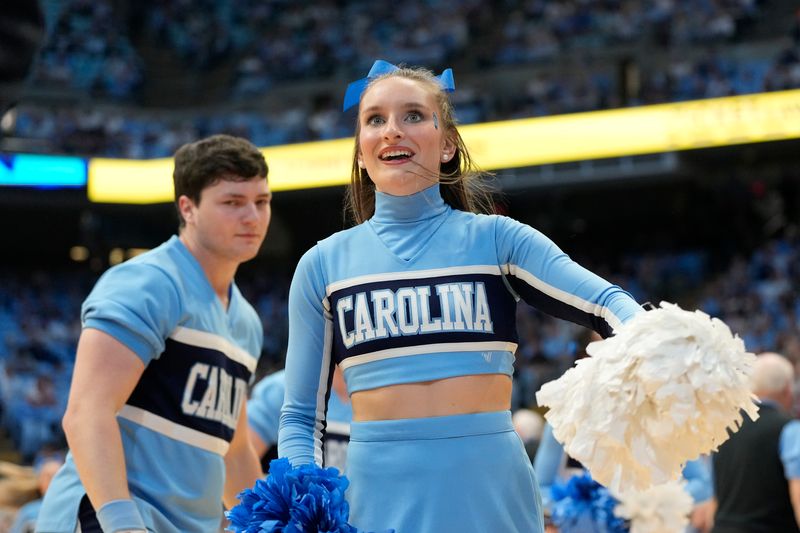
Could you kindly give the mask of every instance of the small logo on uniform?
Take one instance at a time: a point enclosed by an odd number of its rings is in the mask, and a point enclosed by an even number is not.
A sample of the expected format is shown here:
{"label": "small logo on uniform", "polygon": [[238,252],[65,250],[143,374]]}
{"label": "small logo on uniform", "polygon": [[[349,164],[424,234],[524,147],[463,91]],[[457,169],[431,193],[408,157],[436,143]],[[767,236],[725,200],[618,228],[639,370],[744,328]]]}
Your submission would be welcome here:
{"label": "small logo on uniform", "polygon": [[487,363],[490,363],[492,358],[492,352],[482,352],[482,356]]}

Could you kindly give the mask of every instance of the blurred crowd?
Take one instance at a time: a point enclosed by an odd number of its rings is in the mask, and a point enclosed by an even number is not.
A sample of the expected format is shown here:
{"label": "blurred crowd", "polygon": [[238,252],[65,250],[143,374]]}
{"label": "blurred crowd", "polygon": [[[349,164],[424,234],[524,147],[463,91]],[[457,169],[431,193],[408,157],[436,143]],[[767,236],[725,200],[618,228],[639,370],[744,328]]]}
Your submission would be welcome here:
{"label": "blurred crowd", "polygon": [[[32,149],[71,154],[137,158],[169,157],[185,141],[220,132],[244,136],[261,146],[350,136],[352,117],[340,113],[340,98],[346,82],[363,76],[375,58],[457,70],[456,112],[462,124],[796,88],[800,86],[800,9],[793,28],[774,33],[769,0],[575,0],[560,2],[506,0],[504,8],[490,12],[487,3],[475,1],[412,0],[398,13],[381,3],[353,1],[300,4],[283,1],[228,0],[224,2],[193,0],[143,2],[122,12],[111,0],[47,2],[48,38],[32,71],[31,88],[67,91],[74,96],[68,105],[44,98],[22,99],[7,134],[28,141]],[[204,108],[170,112],[156,107],[150,111],[137,107],[144,84],[166,84],[131,43],[146,43],[161,56],[173,57],[187,76],[222,76],[227,91],[218,102],[208,101]],[[301,104],[262,106],[271,89],[317,81],[320,88]]]}
{"label": "blurred crowd", "polygon": [[[60,422],[65,406],[80,324],[80,304],[97,277],[87,268],[68,271],[41,271],[31,274],[9,271],[0,272],[0,423],[26,461],[32,461],[40,449],[61,439]],[[627,256],[618,268],[600,265],[591,267],[630,291],[638,301],[672,301],[688,309],[698,308],[725,321],[745,342],[747,349],[752,352],[779,351],[800,367],[800,278],[800,236],[769,240],[748,257],[737,256],[722,271],[712,272],[706,252],[692,251]],[[564,321],[556,320],[525,305],[518,307],[519,347],[517,351],[513,407],[535,407],[534,394],[544,382],[557,378],[583,354],[590,339],[588,330]],[[286,301],[288,290],[288,277],[263,275],[238,280],[242,291],[254,304],[264,324],[264,348],[258,374],[263,375],[282,367],[287,338]]]}
{"label": "blurred crowd", "polygon": [[145,70],[131,44],[131,39],[146,38],[175,55],[190,69],[206,69],[231,61],[235,66],[234,94],[261,94],[275,82],[326,78],[336,75],[351,77],[367,70],[376,57],[436,67],[465,60],[479,67],[530,63],[555,57],[562,52],[627,44],[646,45],[664,49],[681,46],[737,41],[759,18],[761,11],[759,0],[572,0],[561,2],[506,0],[492,5],[476,0],[411,0],[399,11],[389,4],[351,0],[299,4],[283,0],[190,0],[142,2],[123,11],[111,1],[71,0],[64,2],[44,2],[51,22],[49,36],[33,80],[60,83],[114,97],[133,96]]}

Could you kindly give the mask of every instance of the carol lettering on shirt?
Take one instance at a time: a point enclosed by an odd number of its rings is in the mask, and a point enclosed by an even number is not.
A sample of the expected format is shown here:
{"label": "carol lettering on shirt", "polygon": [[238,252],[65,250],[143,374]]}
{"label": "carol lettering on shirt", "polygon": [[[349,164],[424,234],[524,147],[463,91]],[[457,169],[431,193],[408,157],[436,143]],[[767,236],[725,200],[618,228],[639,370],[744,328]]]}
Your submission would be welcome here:
{"label": "carol lettering on shirt", "polygon": [[[195,363],[191,369],[184,390],[181,408],[185,414],[219,422],[231,429],[235,429],[242,406],[242,402],[247,399],[247,382],[240,378],[233,377],[222,368],[203,363]],[[198,388],[205,386],[205,390],[200,397]],[[202,398],[200,400],[192,399],[198,397]]]}

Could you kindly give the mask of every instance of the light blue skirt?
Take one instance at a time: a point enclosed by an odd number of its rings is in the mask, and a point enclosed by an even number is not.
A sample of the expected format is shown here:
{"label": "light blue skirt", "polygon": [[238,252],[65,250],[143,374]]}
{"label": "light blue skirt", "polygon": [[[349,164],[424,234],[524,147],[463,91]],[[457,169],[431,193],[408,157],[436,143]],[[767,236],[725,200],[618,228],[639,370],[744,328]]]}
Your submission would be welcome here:
{"label": "light blue skirt", "polygon": [[543,533],[541,501],[534,472],[523,445],[513,428],[509,411],[486,413],[414,419],[360,422],[352,422],[346,473],[351,483],[346,495],[350,505],[350,523],[361,530],[379,533],[392,529],[397,533],[481,533],[492,532],[515,533]]}

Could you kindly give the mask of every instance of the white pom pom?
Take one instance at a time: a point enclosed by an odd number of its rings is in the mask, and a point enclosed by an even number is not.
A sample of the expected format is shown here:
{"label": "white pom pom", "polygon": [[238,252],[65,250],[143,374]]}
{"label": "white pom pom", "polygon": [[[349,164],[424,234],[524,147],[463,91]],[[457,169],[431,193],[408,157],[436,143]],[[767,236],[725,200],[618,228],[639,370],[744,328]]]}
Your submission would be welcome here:
{"label": "white pom pom", "polygon": [[620,495],[614,495],[621,503],[614,509],[614,514],[619,517],[630,520],[630,533],[674,533],[684,531],[689,522],[689,518],[693,505],[693,500],[684,487],[684,483],[672,482],[666,484],[656,485],[643,492],[629,491]]}
{"label": "white pom pom", "polygon": [[580,360],[559,379],[544,385],[536,396],[539,404],[551,407],[545,417],[552,425],[555,438],[563,443],[567,452],[589,469],[593,478],[618,494],[623,489],[641,489],[678,479],[684,463],[717,449],[728,437],[728,430],[737,430],[742,421],[740,410],[744,409],[753,421],[759,414],[748,384],[755,356],[745,351],[744,343],[721,321],[699,311],[684,311],[676,305],[662,302],[659,309],[640,313],[619,329],[613,337],[589,344],[587,351],[592,357]]}

